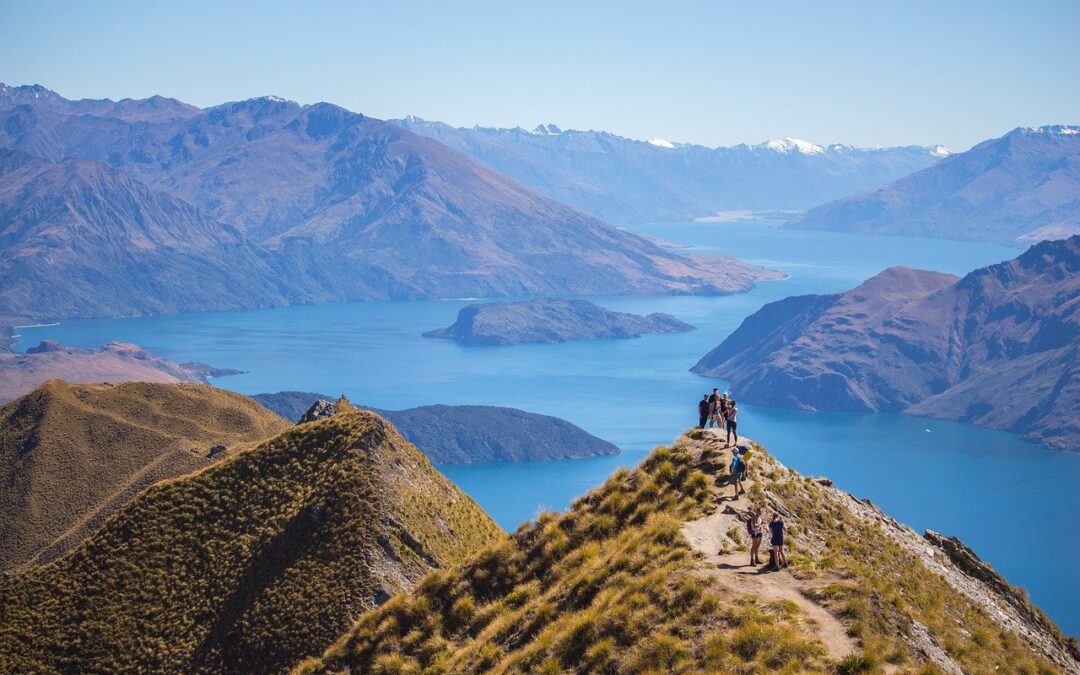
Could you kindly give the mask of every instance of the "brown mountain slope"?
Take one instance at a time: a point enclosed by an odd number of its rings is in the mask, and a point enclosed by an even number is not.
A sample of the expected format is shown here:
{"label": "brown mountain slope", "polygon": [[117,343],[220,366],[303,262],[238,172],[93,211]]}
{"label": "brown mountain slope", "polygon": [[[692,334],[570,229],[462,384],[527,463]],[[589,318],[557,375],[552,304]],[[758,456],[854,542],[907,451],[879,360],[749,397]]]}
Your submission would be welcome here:
{"label": "brown mountain slope", "polygon": [[765,404],[818,409],[901,412],[964,421],[991,428],[1008,430],[1052,448],[1080,451],[1080,281],[1080,235],[1065,240],[1042,242],[1015,259],[974,271],[960,279],[939,273],[893,268],[842,294],[789,298],[763,307],[693,368],[696,373],[728,379],[740,398]]}
{"label": "brown mountain slope", "polygon": [[289,424],[242,395],[197,384],[157,384],[147,383],[75,385],[53,379],[0,409],[0,571],[29,562],[54,560],[94,532],[108,518],[142,490],[158,480],[177,477],[213,463],[209,449],[220,444],[233,451],[280,433]]}
{"label": "brown mountain slope", "polygon": [[429,570],[461,562],[474,551],[503,539],[503,533],[475,503],[443,477],[383,419],[371,413],[354,411],[294,427],[262,444],[194,474],[156,484],[127,505],[81,546],[57,561],[0,579],[0,672],[280,672],[304,657],[320,654],[363,611],[406,589]]}
{"label": "brown mountain slope", "polygon": [[[730,456],[718,435],[696,429],[668,448],[659,448],[634,471],[621,470],[562,514],[547,514],[456,569],[432,573],[412,591],[363,616],[323,657],[303,663],[295,673],[782,673],[941,672],[1080,673],[1076,649],[1041,612],[972,555],[962,559],[953,541],[939,539],[941,550],[868,504],[786,469],[760,447],[753,448],[748,496],[733,502],[723,473]],[[776,573],[750,567],[743,518],[750,502],[785,516],[791,566]]]}
{"label": "brown mountain slope", "polygon": [[221,371],[205,364],[193,362],[178,364],[157,356],[131,343],[111,342],[97,349],[84,349],[69,347],[52,340],[46,340],[24,352],[0,351],[0,403],[25,394],[49,380],[56,379],[77,383],[110,382],[154,382],[158,383],[187,382],[206,382],[208,376]]}

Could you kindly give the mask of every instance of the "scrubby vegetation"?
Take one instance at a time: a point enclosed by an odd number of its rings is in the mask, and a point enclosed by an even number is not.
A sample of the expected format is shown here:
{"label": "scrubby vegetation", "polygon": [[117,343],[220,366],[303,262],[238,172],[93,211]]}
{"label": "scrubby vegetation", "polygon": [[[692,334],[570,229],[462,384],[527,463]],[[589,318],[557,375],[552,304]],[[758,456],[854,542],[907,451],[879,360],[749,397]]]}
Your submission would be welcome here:
{"label": "scrubby vegetation", "polygon": [[718,475],[727,458],[695,431],[669,448],[658,448],[636,471],[619,471],[562,515],[546,514],[458,568],[431,573],[417,588],[364,615],[323,657],[299,664],[296,673],[610,673],[941,672],[911,639],[913,621],[923,624],[952,661],[968,672],[1054,673],[1056,669],[897,543],[881,535],[878,523],[861,521],[841,500],[854,500],[784,468],[759,447],[752,462],[751,497],[759,504],[784,511],[797,552],[787,573],[808,581],[815,601],[831,609],[849,629],[860,649],[839,661],[829,661],[811,623],[793,602],[760,599],[727,586],[688,545],[680,531],[682,523],[715,509]]}
{"label": "scrubby vegetation", "polygon": [[506,537],[477,505],[436,472],[416,448],[408,444],[384,421],[370,413],[352,411],[293,428],[258,447],[188,477],[155,485],[126,506],[100,531],[58,562],[0,580],[0,672],[111,672],[125,670],[160,672],[280,672],[304,657],[320,654],[361,612],[402,591],[432,568],[462,562],[469,554]]}
{"label": "scrubby vegetation", "polygon": [[693,450],[684,445],[659,449],[636,471],[620,471],[562,515],[545,515],[521,529],[509,540],[486,550],[458,569],[431,574],[414,590],[363,616],[351,632],[322,659],[303,664],[301,672],[346,670],[377,673],[580,672],[678,672],[701,671],[790,672],[825,668],[821,646],[803,632],[800,619],[789,606],[726,593],[699,572],[696,557],[679,532],[682,522],[712,506],[712,478],[696,468]]}
{"label": "scrubby vegetation", "polygon": [[231,452],[250,447],[287,429],[287,422],[241,395],[199,384],[128,383],[119,385],[71,384],[53,379],[33,391],[0,407],[0,474],[5,480],[0,492],[0,570],[31,562],[49,561],[61,555],[99,528],[114,512],[155,481],[183,475],[213,463],[209,448],[223,446]]}

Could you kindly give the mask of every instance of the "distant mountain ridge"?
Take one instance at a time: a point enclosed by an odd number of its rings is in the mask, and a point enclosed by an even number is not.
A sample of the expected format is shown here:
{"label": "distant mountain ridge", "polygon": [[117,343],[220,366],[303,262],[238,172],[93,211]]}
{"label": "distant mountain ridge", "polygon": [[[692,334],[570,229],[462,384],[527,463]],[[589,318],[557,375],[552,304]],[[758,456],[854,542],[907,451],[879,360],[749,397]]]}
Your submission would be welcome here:
{"label": "distant mountain ridge", "polygon": [[862,149],[840,144],[822,146],[792,138],[771,140],[760,144],[714,148],[659,139],[639,141],[600,131],[563,130],[552,124],[541,125],[531,132],[521,128],[459,128],[414,117],[391,121],[417,133],[428,136],[527,185],[549,197],[607,221],[618,223],[687,220],[733,210],[800,210],[855,193],[929,167],[949,152],[941,146]]}
{"label": "distant mountain ridge", "polygon": [[1080,235],[1065,240],[1042,242],[1015,259],[973,271],[964,277],[892,267],[844,294],[795,296],[769,304],[745,320],[739,328],[693,367],[695,373],[728,379],[740,399],[764,404],[822,410],[888,411],[959,420],[994,429],[1008,430],[1051,448],[1080,452],[1080,270]]}
{"label": "distant mountain ridge", "polygon": [[799,228],[931,237],[994,242],[1017,247],[1046,239],[1059,239],[1080,233],[1080,126],[1054,125],[1035,128],[1017,128],[999,138],[988,140],[923,170],[871,190],[816,207],[792,219],[786,226]]}
{"label": "distant mountain ridge", "polygon": [[[199,111],[165,100],[108,102],[69,101],[40,87],[7,87],[0,96],[0,146],[96,175],[95,186],[110,178],[112,191],[90,196],[93,205],[133,204],[131,217],[104,209],[83,220],[96,229],[123,232],[105,248],[86,246],[87,268],[101,270],[101,257],[121,264],[100,283],[124,285],[132,274],[152,280],[158,266],[168,267],[181,252],[168,249],[162,264],[133,261],[144,253],[136,242],[124,243],[125,229],[144,221],[159,231],[182,233],[200,223],[233,240],[238,261],[232,280],[251,287],[232,294],[210,286],[222,278],[213,268],[202,276],[187,268],[175,271],[178,280],[199,280],[190,304],[209,309],[348,300],[596,294],[722,293],[746,290],[758,268],[680,255],[548,199],[437,142],[394,125],[323,103],[305,106],[271,96],[230,103]],[[82,260],[55,241],[52,256],[37,258],[7,254],[0,265],[12,270],[0,289],[0,296],[13,296],[4,310],[14,315],[71,316],[178,311],[181,302],[169,288],[141,294],[141,284],[129,284],[128,296],[102,300],[99,307],[66,287],[53,259]],[[18,213],[26,224],[0,234],[18,245],[34,232],[63,227],[67,214],[33,210],[22,191],[0,199],[0,209]],[[40,184],[39,202],[64,202],[69,185],[63,170],[41,169],[55,178]],[[183,219],[155,218],[149,203],[172,199],[171,214],[183,213]],[[36,296],[13,287],[33,278],[57,288]],[[193,253],[208,269],[227,261],[204,247]]]}

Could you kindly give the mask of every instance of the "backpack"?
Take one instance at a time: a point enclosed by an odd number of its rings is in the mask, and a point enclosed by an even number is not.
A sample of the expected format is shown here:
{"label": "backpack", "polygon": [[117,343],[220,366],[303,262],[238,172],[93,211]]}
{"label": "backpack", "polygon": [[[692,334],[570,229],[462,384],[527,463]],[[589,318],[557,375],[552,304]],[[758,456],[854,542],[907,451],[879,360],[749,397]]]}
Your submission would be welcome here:
{"label": "backpack", "polygon": [[733,474],[741,474],[744,469],[744,465],[742,457],[738,455],[735,455],[732,462],[731,468]]}
{"label": "backpack", "polygon": [[755,519],[755,515],[751,514],[746,521],[746,526],[747,532],[752,538],[754,535],[754,529],[753,524]]}

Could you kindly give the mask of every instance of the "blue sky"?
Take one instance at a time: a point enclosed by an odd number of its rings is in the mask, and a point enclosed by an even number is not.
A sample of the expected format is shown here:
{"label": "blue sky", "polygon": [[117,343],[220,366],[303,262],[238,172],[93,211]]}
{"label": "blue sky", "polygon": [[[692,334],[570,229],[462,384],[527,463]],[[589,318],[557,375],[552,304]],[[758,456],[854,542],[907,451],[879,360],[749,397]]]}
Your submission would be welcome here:
{"label": "blue sky", "polygon": [[186,2],[67,2],[0,0],[0,81],[15,84],[39,83],[70,97],[144,97],[158,92],[202,106],[271,93],[306,103],[324,100],[380,118],[413,114],[458,125],[528,126],[551,121],[565,128],[602,129],[628,136],[725,145],[791,135],[819,143],[842,142],[865,146],[944,143],[955,151],[1018,126],[1080,122],[1080,2],[528,2]]}

